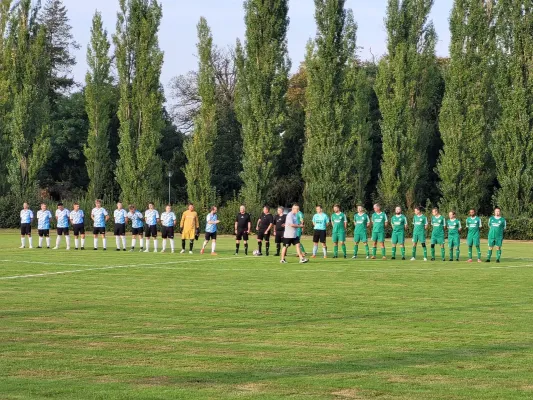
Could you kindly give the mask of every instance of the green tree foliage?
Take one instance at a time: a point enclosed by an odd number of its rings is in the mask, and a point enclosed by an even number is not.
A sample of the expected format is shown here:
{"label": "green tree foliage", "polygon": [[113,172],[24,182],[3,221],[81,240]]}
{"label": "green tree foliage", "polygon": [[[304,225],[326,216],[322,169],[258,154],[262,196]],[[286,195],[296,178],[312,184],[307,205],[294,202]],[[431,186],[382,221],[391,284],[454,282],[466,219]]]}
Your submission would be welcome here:
{"label": "green tree foliage", "polygon": [[440,115],[440,130],[444,145],[439,159],[438,170],[440,178],[439,186],[442,193],[441,208],[448,210],[455,210],[465,216],[471,207],[479,209],[485,202],[493,175],[492,170],[486,166],[490,165],[490,150],[487,145],[493,126],[495,112],[493,91],[495,56],[494,16],[494,0],[456,0],[450,18],[451,39],[449,64],[445,73],[446,89]]}
{"label": "green tree foliage", "polygon": [[93,18],[91,33],[91,40],[87,52],[87,61],[89,69],[86,75],[86,86],[85,90],[86,110],[90,125],[87,144],[84,150],[86,161],[87,172],[90,181],[87,194],[91,198],[102,198],[112,187],[112,167],[109,147],[110,111],[112,107],[111,103],[113,99],[112,84],[112,78],[110,74],[111,62],[109,55],[110,44],[108,40],[107,33],[103,26],[100,13],[96,13]]}
{"label": "green tree foliage", "polygon": [[[7,180],[7,171],[8,161],[10,157],[10,151],[7,126],[8,119],[8,107],[10,103],[10,99],[8,95],[9,75],[7,68],[0,68],[0,193],[4,193],[8,192],[9,188]],[[7,29],[10,16],[11,0],[0,0],[0,61],[2,64],[6,63],[5,42],[6,29]]]}
{"label": "green tree foliage", "polygon": [[216,91],[215,74],[213,66],[212,49],[212,35],[206,20],[202,17],[197,27],[199,41],[197,46],[199,58],[198,90],[201,101],[201,106],[195,120],[195,128],[192,137],[185,145],[185,152],[188,162],[185,168],[185,174],[187,182],[187,190],[189,201],[193,202],[200,210],[206,211],[215,201],[215,190],[212,185],[213,147],[216,139],[217,129]]}
{"label": "green tree foliage", "polygon": [[493,137],[491,148],[495,163],[500,188],[497,192],[495,200],[505,211],[506,215],[513,216],[532,212],[533,188],[533,38],[533,4],[527,1],[513,0],[499,0],[498,5],[498,42],[501,46],[498,64],[497,83],[496,87],[501,108],[501,116]]}
{"label": "green tree foliage", "polygon": [[289,25],[288,12],[288,0],[247,0],[244,2],[246,30],[244,47],[238,41],[237,50],[238,84],[237,89],[237,114],[242,126],[243,143],[242,176],[243,183],[242,196],[248,206],[256,210],[265,199],[275,173],[275,162],[280,150],[280,139],[286,114],[285,103],[290,65],[287,48],[287,30]]}
{"label": "green tree foliage", "polygon": [[163,127],[163,96],[160,84],[160,78],[163,61],[163,54],[158,45],[158,32],[162,15],[161,5],[155,0],[120,0],[120,10],[118,14],[117,30],[114,36],[115,54],[119,79],[120,99],[118,112],[120,123],[119,159],[117,164],[116,177],[121,189],[123,200],[127,202],[144,203],[161,190],[163,173],[161,160],[157,153],[161,138],[161,131]]}
{"label": "green tree foliage", "polygon": [[26,197],[36,188],[38,175],[41,169],[45,165],[50,153],[49,124],[49,106],[48,97],[50,62],[46,44],[45,28],[37,24],[36,20],[37,8],[32,8],[31,0],[21,0],[16,6],[10,19],[8,32],[4,49],[4,66],[9,73],[9,84],[7,88],[7,93],[9,100],[7,121],[7,136],[10,144],[11,156],[8,165],[8,178],[13,194],[20,198]]}
{"label": "green tree foliage", "polygon": [[388,53],[379,63],[376,87],[382,118],[381,128],[383,139],[383,156],[382,169],[378,189],[379,197],[387,208],[402,204],[410,208],[417,202],[425,199],[422,189],[427,182],[428,148],[436,133],[436,122],[434,116],[438,84],[438,72],[435,57],[436,34],[432,23],[426,22],[434,0],[388,0],[386,26],[388,37]]}

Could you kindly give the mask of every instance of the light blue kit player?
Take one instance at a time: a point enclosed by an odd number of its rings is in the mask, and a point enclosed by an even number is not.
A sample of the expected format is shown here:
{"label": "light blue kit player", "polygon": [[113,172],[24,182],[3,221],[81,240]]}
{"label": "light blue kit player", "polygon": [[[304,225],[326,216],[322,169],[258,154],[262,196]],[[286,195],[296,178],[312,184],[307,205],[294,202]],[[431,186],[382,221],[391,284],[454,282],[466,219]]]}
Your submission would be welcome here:
{"label": "light blue kit player", "polygon": [[46,238],[46,245],[49,250],[50,248],[50,222],[52,218],[52,214],[47,208],[47,204],[41,203],[41,209],[37,213],[38,227],[39,243],[38,248],[40,249],[42,248],[43,238]]}

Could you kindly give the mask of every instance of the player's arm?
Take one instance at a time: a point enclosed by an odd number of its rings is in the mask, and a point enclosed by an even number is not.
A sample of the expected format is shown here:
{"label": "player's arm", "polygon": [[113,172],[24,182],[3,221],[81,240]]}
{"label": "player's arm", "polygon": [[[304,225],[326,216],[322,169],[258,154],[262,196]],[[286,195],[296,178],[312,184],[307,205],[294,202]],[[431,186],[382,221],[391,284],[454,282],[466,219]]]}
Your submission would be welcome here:
{"label": "player's arm", "polygon": [[176,227],[177,225],[177,219],[174,213],[173,224],[173,226]]}
{"label": "player's arm", "polygon": [[185,220],[185,213],[182,213],[181,219],[180,222],[180,229],[183,229]]}
{"label": "player's arm", "polygon": [[458,221],[459,223],[458,231],[461,232],[462,230],[462,225],[460,221]]}
{"label": "player's arm", "polygon": [[273,226],[273,225],[274,224],[270,223],[265,232],[265,233],[269,233],[271,230]]}
{"label": "player's arm", "polygon": [[158,211],[156,214],[156,224],[161,222],[160,217]]}
{"label": "player's arm", "polygon": [[252,226],[251,221],[251,219],[249,219],[248,224],[248,228],[247,232],[250,233],[251,231],[251,224]]}
{"label": "player's arm", "polygon": [[386,214],[385,217],[384,227],[388,227],[388,218]]}
{"label": "player's arm", "polygon": [[108,214],[106,214],[105,217],[105,221],[107,222],[110,218]]}
{"label": "player's arm", "polygon": [[237,218],[236,218],[234,226],[235,234],[237,234],[238,230],[238,215]]}
{"label": "player's arm", "polygon": [[259,230],[260,219],[261,221],[260,217],[257,221],[256,227],[256,231],[260,231]]}
{"label": "player's arm", "polygon": [[404,218],[405,222],[404,228],[407,230],[408,228],[408,222],[407,218]]}
{"label": "player's arm", "polygon": [[347,219],[345,215],[344,218],[344,229],[347,230]]}
{"label": "player's arm", "polygon": [[93,211],[92,213],[91,211],[91,219],[94,221],[95,220],[94,215]]}

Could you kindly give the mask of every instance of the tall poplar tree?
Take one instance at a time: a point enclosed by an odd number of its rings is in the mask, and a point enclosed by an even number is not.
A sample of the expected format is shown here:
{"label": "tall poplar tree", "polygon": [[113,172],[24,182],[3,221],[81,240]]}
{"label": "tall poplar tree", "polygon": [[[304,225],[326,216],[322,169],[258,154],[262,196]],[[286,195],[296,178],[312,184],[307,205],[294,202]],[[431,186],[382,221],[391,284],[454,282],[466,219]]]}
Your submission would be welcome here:
{"label": "tall poplar tree", "polygon": [[368,117],[368,92],[363,89],[365,82],[361,77],[356,58],[356,26],[352,13],[344,8],[345,0],[315,0],[315,17],[317,25],[317,34],[315,40],[309,44],[306,59],[308,86],[306,92],[307,105],[306,116],[307,142],[304,152],[303,176],[305,181],[304,199],[308,211],[318,203],[328,208],[337,202],[347,205],[348,201],[353,199],[354,191],[357,187],[356,197],[364,197],[364,190],[370,176],[370,170],[366,167],[371,152],[360,139],[368,140],[370,132]]}
{"label": "tall poplar tree", "polygon": [[383,138],[383,159],[378,191],[379,197],[387,209],[399,204],[412,208],[417,201],[425,200],[422,188],[426,182],[428,159],[427,151],[436,131],[436,121],[433,115],[437,95],[438,75],[435,56],[436,34],[432,23],[427,20],[434,0],[388,0],[386,27],[388,36],[387,43],[388,54],[379,62],[376,87],[382,118],[381,127]]}
{"label": "tall poplar tree", "polygon": [[[5,68],[0,68],[0,193],[4,193],[8,192],[7,171],[8,161],[10,157],[10,153],[7,125],[8,121],[7,117],[8,107],[10,100],[8,95],[9,73]],[[5,57],[7,53],[5,50],[5,38],[9,20],[10,18],[11,0],[0,0],[0,62],[5,65],[8,61]]]}
{"label": "tall poplar tree", "polygon": [[199,58],[198,91],[201,100],[201,104],[198,114],[195,119],[195,128],[191,139],[186,143],[185,152],[188,162],[185,168],[185,174],[187,181],[187,193],[190,201],[194,203],[199,209],[206,210],[215,200],[215,190],[212,185],[212,174],[213,148],[217,134],[217,116],[215,75],[212,56],[212,34],[206,20],[202,16],[197,27],[199,41],[197,46]]}
{"label": "tall poplar tree", "polygon": [[492,170],[488,167],[491,156],[488,144],[494,121],[495,108],[493,85],[494,81],[495,49],[494,22],[495,13],[494,0],[456,0],[450,18],[451,41],[450,48],[450,61],[445,74],[446,89],[440,116],[440,128],[443,145],[437,169],[440,177],[439,187],[442,193],[441,208],[446,209],[453,209],[465,216],[470,208],[479,209],[486,199],[493,176]]}
{"label": "tall poplar tree", "polygon": [[242,178],[243,182],[242,195],[245,202],[252,208],[257,208],[265,199],[275,171],[274,161],[280,150],[280,139],[286,114],[285,97],[288,86],[288,72],[290,68],[287,46],[287,30],[289,25],[288,12],[288,0],[244,0],[246,30],[244,46],[237,42],[237,61],[238,75],[237,98],[237,115],[242,125],[243,145],[243,167]]}
{"label": "tall poplar tree", "polygon": [[530,1],[516,0],[499,0],[498,5],[498,42],[501,46],[498,64],[497,83],[496,87],[501,108],[501,114],[491,147],[500,188],[495,197],[496,202],[504,211],[505,215],[514,216],[533,212],[533,78],[533,35],[533,5]]}
{"label": "tall poplar tree", "polygon": [[123,200],[129,202],[144,203],[160,192],[162,185],[162,163],[157,151],[161,138],[161,131],[163,127],[163,95],[160,83],[160,78],[163,61],[163,54],[158,45],[158,32],[162,16],[161,4],[156,0],[120,0],[117,27],[114,37],[115,53],[119,79],[120,100],[118,113],[120,124],[119,160],[117,164],[116,177],[122,191]]}
{"label": "tall poplar tree", "polygon": [[47,51],[45,29],[36,22],[37,7],[32,7],[31,0],[21,0],[16,6],[11,17],[4,50],[6,62],[4,66],[9,74],[8,96],[10,100],[7,122],[7,136],[9,141],[11,156],[8,165],[8,179],[12,191],[16,196],[21,198],[29,196],[36,188],[40,171],[47,161],[50,152],[49,127],[49,106],[48,97],[50,61]]}
{"label": "tall poplar tree", "polygon": [[91,40],[87,50],[87,62],[89,69],[86,75],[85,97],[86,109],[90,124],[88,138],[84,151],[86,159],[87,172],[89,177],[88,197],[93,198],[102,198],[112,186],[113,177],[109,144],[109,132],[111,121],[110,115],[112,107],[113,91],[112,85],[113,81],[110,74],[111,62],[109,55],[110,45],[106,31],[103,26],[101,14],[97,12],[93,18],[91,33]]}

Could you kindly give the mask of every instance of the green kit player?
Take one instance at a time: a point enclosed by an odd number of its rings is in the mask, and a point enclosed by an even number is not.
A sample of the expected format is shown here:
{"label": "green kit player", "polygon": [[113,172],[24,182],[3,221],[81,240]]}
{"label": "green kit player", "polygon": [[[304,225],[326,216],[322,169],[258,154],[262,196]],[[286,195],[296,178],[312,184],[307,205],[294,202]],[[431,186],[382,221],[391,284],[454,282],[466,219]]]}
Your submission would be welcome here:
{"label": "green kit player", "polygon": [[412,255],[411,262],[416,260],[417,246],[420,242],[423,249],[424,261],[427,261],[426,233],[428,226],[428,220],[426,216],[422,214],[420,206],[414,209],[415,213],[413,220],[413,244]]}
{"label": "green kit player", "polygon": [[374,213],[372,216],[372,238],[373,244],[372,255],[371,259],[376,259],[377,245],[379,243],[381,244],[381,248],[382,258],[386,261],[385,238],[385,228],[388,223],[387,215],[381,211],[381,206],[378,204],[374,204]]}
{"label": "green kit player", "polygon": [[340,246],[341,245],[344,257],[345,258],[347,257],[345,241],[346,241],[347,218],[343,212],[341,212],[339,205],[334,205],[334,212],[331,216],[332,230],[332,239],[334,246],[334,258],[338,258],[338,247],[340,242]]}
{"label": "green kit player", "polygon": [[469,212],[469,216],[466,220],[466,226],[468,230],[467,240],[467,244],[469,253],[469,257],[468,262],[471,263],[473,262],[472,257],[472,252],[473,246],[476,246],[478,263],[481,263],[480,235],[480,230],[482,226],[481,220],[476,214],[476,210],[472,209]]}
{"label": "green kit player", "polygon": [[431,260],[435,262],[435,245],[441,245],[441,256],[443,261],[445,261],[445,218],[441,215],[438,208],[434,208],[432,211],[431,226],[432,224],[431,247]]}
{"label": "green kit player", "polygon": [[456,249],[456,261],[459,261],[460,253],[460,233],[462,229],[461,222],[456,218],[456,214],[453,210],[449,214],[449,218],[447,222],[448,235],[449,255],[450,256],[449,261],[453,261],[454,249]]}
{"label": "green kit player", "polygon": [[396,259],[397,244],[399,244],[401,248],[402,260],[405,260],[405,231],[407,227],[408,222],[406,217],[402,213],[402,209],[398,206],[395,210],[395,215],[391,217],[391,224],[393,229],[392,236],[392,260]]}
{"label": "green kit player", "polygon": [[364,211],[363,206],[358,206],[357,209],[358,212],[354,215],[354,254],[353,259],[356,259],[358,254],[359,244],[361,242],[364,244],[366,252],[366,258],[369,259],[370,258],[370,254],[367,235],[367,230],[370,225],[370,220],[368,216]]}
{"label": "green kit player", "polygon": [[493,249],[495,247],[497,248],[496,257],[497,255],[496,262],[499,263],[501,256],[504,232],[506,228],[506,221],[501,215],[501,210],[498,206],[494,211],[494,215],[489,219],[489,227],[488,244],[489,248],[486,262],[490,262],[491,260]]}

